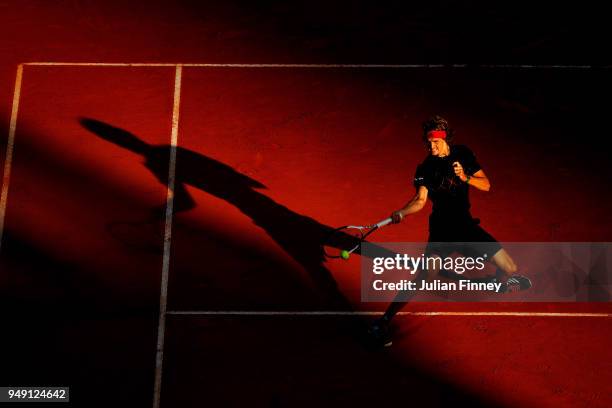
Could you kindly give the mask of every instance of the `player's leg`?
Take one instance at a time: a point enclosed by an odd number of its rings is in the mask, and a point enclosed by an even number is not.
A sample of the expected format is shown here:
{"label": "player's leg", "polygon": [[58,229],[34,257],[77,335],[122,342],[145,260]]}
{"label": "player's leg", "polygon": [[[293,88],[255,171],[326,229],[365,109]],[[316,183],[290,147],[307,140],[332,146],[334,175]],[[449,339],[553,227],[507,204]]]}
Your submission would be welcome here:
{"label": "player's leg", "polygon": [[515,291],[528,289],[533,285],[527,277],[517,274],[518,268],[514,261],[505,249],[501,247],[490,260],[497,268],[496,279],[503,283],[505,291]]}
{"label": "player's leg", "polygon": [[[382,317],[374,321],[369,328],[369,334],[375,346],[380,346],[387,347],[392,344],[392,340],[390,330],[391,319],[411,300],[415,293],[412,291],[399,291],[392,302],[390,303]],[[425,271],[419,270],[416,279],[417,285],[420,285],[420,281],[427,280],[429,274]]]}
{"label": "player's leg", "polygon": [[531,282],[527,277],[517,274],[518,267],[507,251],[503,248],[495,238],[480,226],[477,221],[466,228],[466,242],[472,242],[476,253],[480,253],[483,256],[489,254],[488,260],[494,264],[497,268],[495,280],[499,281],[503,284],[502,289],[503,292],[525,290],[531,287]]}
{"label": "player's leg", "polygon": [[[387,322],[390,322],[393,317],[410,301],[415,294],[415,291],[400,291],[395,297],[386,310],[382,318]],[[417,282],[417,286],[420,286],[420,281],[427,280],[430,274],[423,270],[419,270],[415,279],[415,282]],[[433,275],[437,273],[437,271],[432,271]]]}
{"label": "player's leg", "polygon": [[507,276],[517,273],[518,268],[517,266],[506,250],[502,247],[491,259],[492,263]]}
{"label": "player's leg", "polygon": [[[399,291],[386,310],[382,317],[373,322],[369,329],[369,332],[372,339],[377,345],[386,347],[391,345],[392,341],[390,333],[390,325],[393,318],[412,298],[417,293],[414,291]],[[433,268],[428,270],[419,269],[415,281],[419,287],[421,281],[434,279],[438,274],[440,270]],[[433,258],[440,258],[440,255],[429,254]],[[433,262],[434,266],[439,262]]]}

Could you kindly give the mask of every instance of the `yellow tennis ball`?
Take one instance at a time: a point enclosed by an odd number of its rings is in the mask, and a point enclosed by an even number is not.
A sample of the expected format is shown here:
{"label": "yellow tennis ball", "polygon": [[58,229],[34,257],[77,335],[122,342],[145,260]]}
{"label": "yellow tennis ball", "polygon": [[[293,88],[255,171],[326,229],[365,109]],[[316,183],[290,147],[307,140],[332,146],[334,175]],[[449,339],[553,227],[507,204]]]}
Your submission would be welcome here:
{"label": "yellow tennis ball", "polygon": [[348,251],[346,250],[342,250],[340,256],[341,254],[341,258],[345,260],[348,260],[350,255]]}

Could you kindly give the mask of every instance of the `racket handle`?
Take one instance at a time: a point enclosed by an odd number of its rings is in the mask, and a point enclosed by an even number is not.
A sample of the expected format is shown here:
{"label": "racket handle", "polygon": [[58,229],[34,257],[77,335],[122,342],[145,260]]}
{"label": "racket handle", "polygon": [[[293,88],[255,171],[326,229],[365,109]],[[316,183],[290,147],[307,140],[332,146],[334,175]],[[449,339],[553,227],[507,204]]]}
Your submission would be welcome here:
{"label": "racket handle", "polygon": [[375,226],[378,228],[385,226],[391,223],[392,223],[392,219],[393,218],[389,217],[377,223]]}

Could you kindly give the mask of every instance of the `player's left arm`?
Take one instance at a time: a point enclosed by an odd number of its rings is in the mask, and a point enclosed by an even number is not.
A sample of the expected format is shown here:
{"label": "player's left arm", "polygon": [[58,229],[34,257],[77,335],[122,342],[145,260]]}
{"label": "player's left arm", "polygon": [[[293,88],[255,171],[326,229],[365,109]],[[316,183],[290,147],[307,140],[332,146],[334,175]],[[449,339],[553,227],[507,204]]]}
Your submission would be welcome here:
{"label": "player's left arm", "polygon": [[488,178],[482,169],[480,169],[471,175],[465,173],[464,169],[460,162],[457,161],[453,163],[453,167],[455,174],[461,181],[465,182],[474,187],[480,190],[485,191],[490,191],[490,182]]}

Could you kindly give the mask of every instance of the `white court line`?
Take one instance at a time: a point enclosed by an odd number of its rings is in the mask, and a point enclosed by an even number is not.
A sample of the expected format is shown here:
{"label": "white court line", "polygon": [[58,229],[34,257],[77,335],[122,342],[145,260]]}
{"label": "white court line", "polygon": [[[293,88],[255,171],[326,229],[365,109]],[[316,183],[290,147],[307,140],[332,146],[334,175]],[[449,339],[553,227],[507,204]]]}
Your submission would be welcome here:
{"label": "white court line", "polygon": [[[208,316],[375,316],[382,315],[382,312],[370,311],[166,311],[168,315]],[[526,317],[612,317],[612,313],[591,313],[569,312],[448,312],[422,311],[420,312],[400,312],[396,315],[413,316],[503,316]]]}
{"label": "white court line", "polygon": [[6,211],[9,185],[10,181],[11,168],[13,156],[17,121],[20,96],[23,73],[23,65],[19,64],[17,69],[10,122],[3,176],[2,187],[0,195],[0,249],[1,249]]}
{"label": "white court line", "polygon": [[178,132],[180,105],[181,84],[182,74],[182,66],[177,64],[175,74],[174,95],[170,152],[167,194],[167,200],[165,218],[164,245],[160,295],[160,304],[158,328],[158,335],[156,353],[156,360],[153,407],[158,408],[160,404],[161,387],[165,333],[169,268],[173,209],[174,199],[174,193],[176,170],[176,151],[178,143]]}
{"label": "white court line", "polygon": [[183,67],[224,68],[426,68],[458,68],[507,69],[607,69],[612,68],[610,65],[599,66],[591,65],[540,65],[518,64],[514,65],[510,64],[401,64],[286,64],[264,63],[256,64],[242,63],[183,63],[179,64],[173,63],[139,63],[117,62],[28,62],[23,65],[36,66],[72,66],[77,67],[81,66],[96,67],[170,67],[179,65]]}

